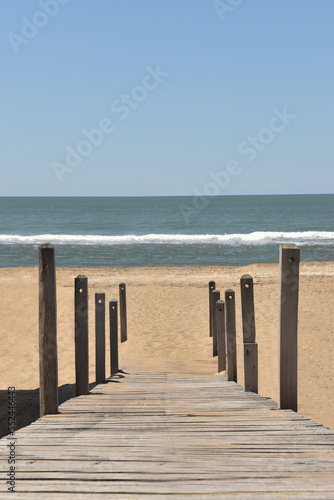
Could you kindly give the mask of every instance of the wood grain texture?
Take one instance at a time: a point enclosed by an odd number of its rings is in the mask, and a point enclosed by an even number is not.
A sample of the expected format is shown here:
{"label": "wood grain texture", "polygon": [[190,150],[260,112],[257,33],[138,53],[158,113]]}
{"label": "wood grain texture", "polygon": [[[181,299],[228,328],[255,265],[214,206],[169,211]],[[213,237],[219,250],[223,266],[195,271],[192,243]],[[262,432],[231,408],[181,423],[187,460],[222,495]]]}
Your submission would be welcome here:
{"label": "wood grain texture", "polygon": [[95,362],[96,382],[97,384],[105,382],[105,293],[96,293],[95,296]]}
{"label": "wood grain texture", "polygon": [[40,415],[53,414],[58,412],[58,370],[57,347],[57,317],[56,294],[56,281],[55,252],[54,247],[50,244],[46,243],[39,246],[39,363],[40,385]]}
{"label": "wood grain texture", "polygon": [[279,394],[280,408],[285,409],[289,408],[296,411],[298,406],[297,395],[297,360],[298,356],[297,347],[298,309],[300,249],[295,245],[284,244],[280,246],[280,301],[279,324]]}
{"label": "wood grain texture", "polygon": [[111,376],[117,374],[119,370],[118,347],[118,304],[117,300],[113,300],[109,302],[109,316],[110,338],[110,364]]}
{"label": "wood grain texture", "polygon": [[[274,402],[251,392],[244,392],[240,386],[222,376],[197,376],[158,372],[137,371],[124,367],[124,372],[114,376],[107,383],[96,386],[89,395],[83,395],[59,405],[59,414],[44,416],[29,426],[17,431],[18,469],[16,493],[11,493],[11,498],[24,499],[120,498],[141,499],[165,498],[186,499],[242,499],[329,500],[334,498],[334,432],[290,410],[280,410]],[[5,493],[6,466],[1,469],[0,489]],[[0,440],[0,451],[3,457],[7,455],[7,437]]]}
{"label": "wood grain texture", "polygon": [[214,281],[210,281],[209,284],[209,336],[212,337],[213,335],[213,309],[212,294],[213,290],[215,290],[216,285]]}
{"label": "wood grain texture", "polygon": [[226,342],[227,364],[227,380],[237,382],[237,359],[236,336],[236,330],[235,293],[232,289],[228,289],[225,293],[225,311],[226,333]]}
{"label": "wood grain texture", "polygon": [[243,341],[245,343],[252,343],[256,342],[255,323],[254,303],[253,280],[251,276],[246,274],[241,277],[240,281],[241,295],[242,317]]}
{"label": "wood grain texture", "polygon": [[258,390],[258,345],[255,343],[243,343],[244,353],[244,387],[245,391],[251,391],[257,394]]}
{"label": "wood grain texture", "polygon": [[120,327],[121,339],[121,343],[125,342],[127,339],[127,313],[126,292],[126,284],[124,283],[120,283],[119,286],[119,298],[120,320]]}
{"label": "wood grain texture", "polygon": [[217,329],[217,315],[216,304],[219,299],[220,301],[220,291],[218,290],[213,290],[212,293],[212,306],[213,310],[212,323],[212,328],[213,338],[212,336],[213,342],[213,357],[217,356],[218,354],[218,350]]}
{"label": "wood grain texture", "polygon": [[77,396],[89,393],[89,358],[88,335],[88,278],[84,275],[80,275],[75,278],[75,361],[76,383],[76,394]]}
{"label": "wood grain texture", "polygon": [[218,373],[226,370],[226,350],[225,327],[225,304],[223,300],[218,300],[216,303],[217,327],[217,340],[218,362]]}

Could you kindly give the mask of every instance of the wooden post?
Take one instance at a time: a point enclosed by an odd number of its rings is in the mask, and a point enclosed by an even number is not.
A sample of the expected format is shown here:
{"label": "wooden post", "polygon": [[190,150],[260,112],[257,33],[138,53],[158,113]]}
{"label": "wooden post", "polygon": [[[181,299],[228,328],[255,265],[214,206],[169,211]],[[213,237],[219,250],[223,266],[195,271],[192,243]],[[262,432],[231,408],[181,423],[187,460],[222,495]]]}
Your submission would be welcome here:
{"label": "wooden post", "polygon": [[39,248],[39,360],[40,382],[40,416],[58,413],[58,374],[57,351],[57,321],[56,298],[55,252],[53,246],[49,244],[42,244]]}
{"label": "wooden post", "polygon": [[99,384],[105,382],[105,293],[96,293],[95,296],[95,359],[96,379],[96,383]]}
{"label": "wooden post", "polygon": [[209,336],[212,337],[213,335],[213,320],[212,295],[213,290],[215,290],[215,286],[216,286],[214,281],[210,281],[209,284]]}
{"label": "wooden post", "polygon": [[120,316],[120,320],[121,338],[121,342],[125,342],[127,339],[127,320],[126,299],[126,284],[124,283],[120,283],[119,288],[119,296]]}
{"label": "wooden post", "polygon": [[226,369],[226,353],[225,330],[225,304],[223,300],[218,300],[216,303],[217,327],[217,339],[218,361],[218,372],[225,371]]}
{"label": "wooden post", "polygon": [[226,332],[226,341],[227,363],[227,380],[237,382],[237,363],[236,340],[236,331],[235,308],[235,292],[229,288],[225,293],[225,302]]}
{"label": "wooden post", "polygon": [[254,303],[253,282],[253,278],[249,275],[242,275],[241,282],[241,292],[242,314],[243,336],[243,343],[255,343],[255,326]]}
{"label": "wooden post", "polygon": [[254,298],[253,287],[253,278],[249,275],[243,275],[241,279],[241,291],[242,313],[243,336],[244,350],[244,387],[245,391],[258,392],[258,362],[257,345],[255,342],[256,337],[255,330]]}
{"label": "wooden post", "polygon": [[109,304],[109,309],[110,331],[110,358],[111,376],[119,372],[118,355],[118,325],[117,300],[112,300]]}
{"label": "wooden post", "polygon": [[244,370],[245,374],[244,379],[244,391],[250,391],[256,393],[258,392],[258,345],[255,343],[244,343]]}
{"label": "wooden post", "polygon": [[213,327],[213,357],[217,356],[218,354],[217,330],[217,317],[216,302],[221,299],[220,298],[220,291],[218,290],[213,290],[212,293],[213,313],[213,319],[212,323]]}
{"label": "wooden post", "polygon": [[282,244],[280,247],[280,303],[279,326],[279,373],[280,409],[291,409],[297,412],[297,341],[298,319],[299,272],[300,249],[295,245]]}
{"label": "wooden post", "polygon": [[75,360],[76,382],[76,396],[89,394],[89,368],[88,345],[88,281],[87,277],[83,275],[80,275],[75,278]]}

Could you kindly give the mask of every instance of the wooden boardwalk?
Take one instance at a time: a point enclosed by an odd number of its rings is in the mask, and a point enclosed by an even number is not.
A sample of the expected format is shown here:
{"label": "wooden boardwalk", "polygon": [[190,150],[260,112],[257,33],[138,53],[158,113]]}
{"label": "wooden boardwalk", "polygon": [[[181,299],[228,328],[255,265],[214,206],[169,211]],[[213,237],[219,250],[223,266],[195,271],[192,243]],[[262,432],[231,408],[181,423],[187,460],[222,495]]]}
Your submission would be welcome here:
{"label": "wooden boardwalk", "polygon": [[[1,461],[1,498],[23,499],[99,499],[106,498],[127,499],[144,498],[207,499],[294,499],[307,500],[334,499],[334,432],[291,411],[282,411],[270,400],[251,393],[245,393],[241,387],[221,376],[196,376],[157,372],[133,372],[116,376],[106,384],[96,386],[89,395],[70,400],[60,406],[58,415],[46,416],[16,432],[17,443],[16,448],[17,457],[16,492],[4,494],[7,488],[3,479],[8,471],[7,459]],[[8,456],[7,437],[0,441],[2,458]]]}

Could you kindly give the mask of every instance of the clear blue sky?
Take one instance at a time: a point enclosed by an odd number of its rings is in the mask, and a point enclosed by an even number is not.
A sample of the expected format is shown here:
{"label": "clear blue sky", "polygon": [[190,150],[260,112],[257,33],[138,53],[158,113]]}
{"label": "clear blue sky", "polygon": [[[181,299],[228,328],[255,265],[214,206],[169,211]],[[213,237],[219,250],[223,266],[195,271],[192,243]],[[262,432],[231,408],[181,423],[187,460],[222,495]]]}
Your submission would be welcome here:
{"label": "clear blue sky", "polygon": [[[1,50],[1,139],[0,160],[1,170],[0,195],[73,195],[92,196],[220,194],[333,193],[334,175],[333,145],[334,139],[334,28],[334,0],[223,0],[215,4],[212,0],[1,0],[0,8]],[[218,173],[222,183],[212,179],[212,173]],[[88,133],[99,126],[104,132]]]}

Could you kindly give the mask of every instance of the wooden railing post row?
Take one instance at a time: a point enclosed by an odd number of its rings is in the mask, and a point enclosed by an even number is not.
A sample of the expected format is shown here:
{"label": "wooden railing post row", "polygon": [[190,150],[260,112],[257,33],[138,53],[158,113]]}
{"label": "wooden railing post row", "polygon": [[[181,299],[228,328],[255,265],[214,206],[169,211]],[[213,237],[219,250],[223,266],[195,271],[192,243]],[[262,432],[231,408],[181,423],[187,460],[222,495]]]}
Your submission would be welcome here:
{"label": "wooden railing post row", "polygon": [[225,307],[226,329],[226,344],[227,366],[227,380],[237,382],[237,363],[236,340],[236,330],[235,307],[235,292],[231,289],[225,290]]}
{"label": "wooden railing post row", "polygon": [[299,276],[300,250],[295,244],[280,244],[280,302],[279,325],[279,404],[281,409],[291,409],[297,412],[297,367],[298,355],[297,348],[298,316]]}
{"label": "wooden railing post row", "polygon": [[89,394],[89,359],[88,336],[88,278],[84,275],[78,275],[75,279],[75,361],[76,383],[76,396]]}
{"label": "wooden railing post row", "polygon": [[95,296],[95,362],[96,382],[97,384],[104,383],[106,374],[105,373],[105,293],[96,293]]}
{"label": "wooden railing post row", "polygon": [[126,298],[126,284],[124,283],[120,283],[119,286],[119,297],[120,317],[120,321],[121,339],[121,343],[127,341],[127,319]]}
{"label": "wooden railing post row", "polygon": [[109,302],[109,311],[110,333],[110,368],[111,376],[119,372],[118,351],[118,305],[117,300],[113,300]]}
{"label": "wooden railing post row", "polygon": [[215,288],[216,285],[214,281],[210,281],[209,284],[209,336],[212,337],[213,335],[213,310],[212,293]]}
{"label": "wooden railing post row", "polygon": [[213,348],[213,357],[217,356],[218,354],[217,330],[217,309],[216,304],[219,299],[220,301],[220,291],[218,290],[213,290],[212,293],[212,303],[213,313],[212,318]]}
{"label": "wooden railing post row", "polygon": [[258,392],[258,347],[255,341],[256,337],[255,330],[254,300],[253,285],[253,278],[249,275],[243,275],[240,281],[241,289],[242,316],[243,334],[244,358],[244,387],[245,391]]}
{"label": "wooden railing post row", "polygon": [[57,349],[57,319],[56,296],[55,250],[52,245],[46,243],[39,246],[39,356],[40,394],[40,416],[58,413],[58,372]]}
{"label": "wooden railing post row", "polygon": [[218,300],[216,303],[217,327],[217,340],[218,362],[218,372],[225,371],[226,369],[226,353],[225,330],[225,304],[223,300]]}

